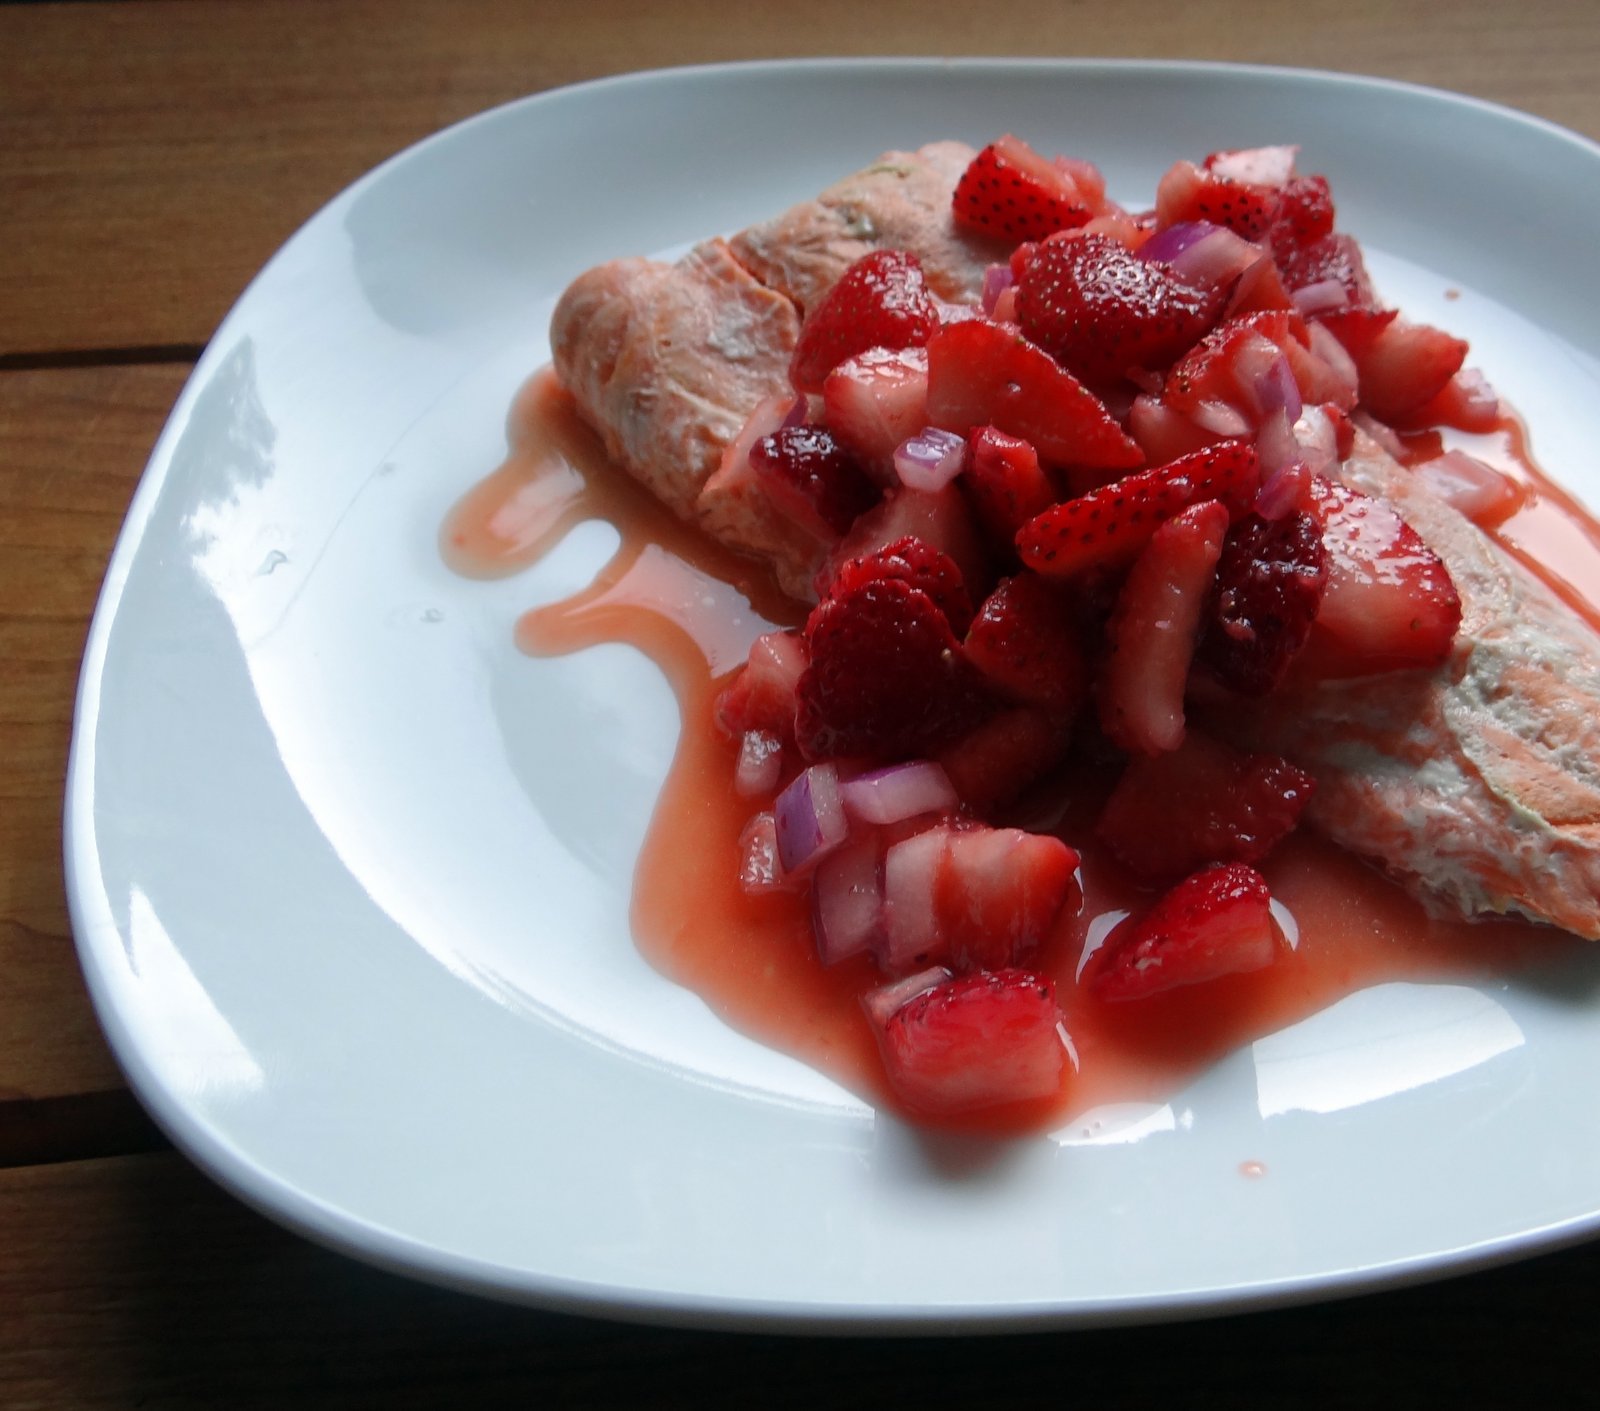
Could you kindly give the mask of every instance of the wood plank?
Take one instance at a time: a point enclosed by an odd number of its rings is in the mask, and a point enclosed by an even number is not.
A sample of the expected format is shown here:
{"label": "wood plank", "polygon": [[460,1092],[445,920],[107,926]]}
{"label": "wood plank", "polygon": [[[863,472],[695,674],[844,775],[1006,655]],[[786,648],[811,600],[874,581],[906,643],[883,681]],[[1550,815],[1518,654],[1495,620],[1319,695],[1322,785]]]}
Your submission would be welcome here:
{"label": "wood plank", "polygon": [[1002,6],[928,6],[924,0],[809,0],[804,9],[713,0],[637,4],[637,0],[460,0],[356,0],[308,5],[296,0],[150,0],[140,3],[0,6],[0,247],[24,256],[0,261],[0,357],[34,356],[70,349],[178,347],[203,343],[251,275],[297,226],[356,176],[411,141],[493,104],[552,86],[636,68],[799,54],[1081,54],[1222,59],[1338,68],[1436,84],[1511,104],[1600,137],[1600,88],[1591,80],[1599,38],[1591,0],[1455,0],[1446,18],[1427,0],[1237,0],[1149,0],[1130,6],[1026,0]]}
{"label": "wood plank", "polygon": [[1294,1405],[1487,1404],[1569,1405],[1591,1362],[1590,1333],[1578,1310],[1600,1275],[1600,1245],[1559,1252],[1507,1269],[1310,1309],[1278,1311],[1168,1327],[1017,1336],[1001,1340],[872,1338],[834,1342],[642,1328],[490,1304],[378,1272],[299,1240],[239,1205],[173,1153],[0,1171],[0,1405],[36,1410],[196,1406],[325,1408],[382,1405],[389,1411],[442,1406],[755,1406],[785,1408],[944,1405],[1208,1405],[1260,1398],[1273,1405],[1292,1386]]}
{"label": "wood plank", "polygon": [[88,623],[108,557],[137,478],[188,368],[118,367],[0,373],[0,661],[0,931],[0,1160],[37,1160],[53,1151],[85,1150],[94,1125],[135,1123],[138,1116],[122,1105],[113,1123],[103,1103],[20,1116],[17,1103],[120,1090],[123,1085],[90,1009],[72,943],[65,902],[61,857],[61,806],[78,669]]}

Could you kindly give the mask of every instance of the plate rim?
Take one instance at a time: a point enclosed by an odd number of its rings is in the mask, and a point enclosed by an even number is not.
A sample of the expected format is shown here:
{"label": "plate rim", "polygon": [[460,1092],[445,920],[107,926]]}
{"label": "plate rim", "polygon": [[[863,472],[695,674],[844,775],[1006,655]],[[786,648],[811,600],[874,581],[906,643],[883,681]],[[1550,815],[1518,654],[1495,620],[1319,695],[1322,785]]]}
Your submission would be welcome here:
{"label": "plate rim", "polygon": [[132,1092],[177,1149],[226,1190],[257,1212],[325,1247],[388,1271],[460,1291],[567,1313],[680,1327],[850,1335],[976,1333],[1155,1323],[1268,1307],[1289,1307],[1452,1277],[1580,1243],[1600,1232],[1600,1193],[1592,1212],[1466,1245],[1351,1270],[1309,1273],[1185,1291],[1048,1301],[959,1305],[764,1300],[585,1281],[451,1253],[328,1203],[243,1152],[160,1080],[127,1027],[95,953],[106,919],[94,915],[88,880],[100,865],[94,825],[94,727],[100,716],[102,673],[123,592],[158,495],[167,479],[173,447],[254,294],[307,233],[394,168],[463,131],[574,96],[758,75],[925,70],[975,75],[1092,73],[1156,78],[1250,79],[1356,92],[1380,91],[1447,106],[1465,106],[1560,142],[1600,162],[1600,143],[1550,120],[1497,102],[1405,80],[1313,68],[1207,60],[1071,57],[897,55],[784,58],[670,66],[602,76],[510,99],[447,125],[383,159],[325,201],[287,238],[243,287],[196,360],[149,453],[112,549],[86,638],[74,701],[63,810],[63,862],[74,945],[99,1024]]}

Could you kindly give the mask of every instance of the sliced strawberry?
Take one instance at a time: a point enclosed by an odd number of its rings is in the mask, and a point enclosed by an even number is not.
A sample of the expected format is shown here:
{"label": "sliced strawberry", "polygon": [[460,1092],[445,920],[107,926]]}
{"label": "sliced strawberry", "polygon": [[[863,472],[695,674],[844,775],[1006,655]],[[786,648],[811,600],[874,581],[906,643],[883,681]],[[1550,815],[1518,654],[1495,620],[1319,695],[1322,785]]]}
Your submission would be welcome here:
{"label": "sliced strawberry", "polygon": [[874,348],[850,358],[835,367],[823,382],[823,420],[839,441],[881,485],[894,483],[893,454],[897,446],[927,426],[927,353],[923,347],[898,350]]}
{"label": "sliced strawberry", "polygon": [[874,347],[900,349],[923,344],[939,323],[938,310],[916,257],[904,251],[887,249],[872,251],[848,267],[804,321],[790,366],[791,383],[802,392],[820,392],[827,375],[843,361]]}
{"label": "sliced strawberry", "polygon": [[1259,359],[1252,361],[1244,356],[1249,349],[1264,342],[1279,348],[1295,341],[1291,334],[1291,315],[1274,309],[1231,318],[1210,332],[1175,364],[1165,379],[1162,400],[1168,407],[1194,419],[1210,404],[1248,410],[1252,389],[1244,384],[1259,372]]}
{"label": "sliced strawberry", "polygon": [[929,595],[902,579],[874,577],[822,602],[806,626],[811,660],[799,683],[794,735],[806,759],[858,756],[884,761],[929,755],[967,730],[989,708],[976,673],[965,661],[944,614]]}
{"label": "sliced strawberry", "polygon": [[964,639],[967,658],[1001,694],[1018,703],[1034,705],[1070,716],[1084,698],[1087,681],[1080,631],[1069,605],[1056,585],[1026,571],[1002,580],[981,606]]}
{"label": "sliced strawberry", "polygon": [[1097,835],[1121,862],[1146,880],[1173,879],[1212,861],[1257,862],[1294,828],[1315,787],[1310,776],[1275,755],[1241,753],[1191,729],[1179,750],[1151,758],[1135,758],[1123,772],[1096,825]]}
{"label": "sliced strawberry", "polygon": [[970,594],[982,594],[991,580],[986,549],[971,520],[965,500],[954,483],[932,492],[899,487],[888,490],[879,504],[861,516],[835,548],[818,574],[816,586],[819,597],[826,595],[829,586],[847,561],[868,556],[907,537],[914,537],[943,552],[958,566],[960,575]]}
{"label": "sliced strawberry", "polygon": [[982,319],[945,326],[929,340],[928,416],[933,425],[962,435],[986,424],[1030,442],[1045,462],[1126,469],[1142,463],[1142,454],[1099,400],[1047,354],[1009,328]]}
{"label": "sliced strawberry", "polygon": [[955,188],[952,209],[957,226],[1015,242],[1041,239],[1060,230],[1079,226],[1098,213],[1104,197],[1104,182],[1087,162],[1068,167],[1047,160],[1020,139],[1008,134],[979,152],[963,173]]}
{"label": "sliced strawberry", "polygon": [[1228,510],[1215,500],[1189,506],[1159,526],[1130,569],[1107,627],[1108,652],[1099,681],[1098,704],[1102,728],[1111,741],[1131,753],[1154,754],[1176,749],[1185,737],[1184,694],[1197,637],[1228,527]]}
{"label": "sliced strawberry", "polygon": [[1501,404],[1498,395],[1479,370],[1472,368],[1464,368],[1455,374],[1440,392],[1404,419],[1406,424],[1443,425],[1478,434],[1493,432],[1499,428],[1501,420]]}
{"label": "sliced strawberry", "polygon": [[1133,1001],[1182,986],[1205,983],[1230,975],[1255,971],[1272,964],[1283,947],[1271,909],[1271,895],[1262,876],[1242,864],[1224,864],[1193,874],[1163,895],[1143,917],[1122,922],[1086,965],[1084,981],[1097,998],[1109,1001]]}
{"label": "sliced strawberry", "polygon": [[1327,582],[1327,559],[1319,521],[1306,513],[1292,512],[1270,521],[1253,514],[1233,527],[1224,544],[1198,657],[1216,678],[1228,688],[1246,695],[1263,695],[1278,684],[1309,636]]}
{"label": "sliced strawberry", "polygon": [[969,456],[961,481],[985,530],[1007,556],[1013,552],[1016,533],[1024,523],[1054,503],[1058,497],[1054,486],[1040,464],[1032,444],[987,425],[974,430],[969,437]]}
{"label": "sliced strawberry", "polygon": [[1268,230],[1281,203],[1281,188],[1228,175],[1225,170],[1201,168],[1182,160],[1165,173],[1157,186],[1156,213],[1160,229],[1183,222],[1202,221],[1226,227],[1247,239],[1255,240]]}
{"label": "sliced strawberry", "polygon": [[830,430],[823,426],[803,425],[782,428],[756,442],[750,449],[750,462],[767,497],[782,514],[821,540],[834,540],[844,533],[860,514],[878,502],[880,492]]}
{"label": "sliced strawberry", "polygon": [[981,815],[988,816],[1046,778],[1066,757],[1071,738],[1069,717],[1035,707],[1021,707],[1000,711],[982,722],[940,753],[939,760],[962,802]]}
{"label": "sliced strawberry", "polygon": [[829,598],[847,595],[860,585],[873,579],[898,578],[926,593],[940,609],[954,634],[965,634],[973,617],[973,605],[957,565],[946,553],[918,537],[907,535],[860,558],[847,561],[838,571],[828,591]]}
{"label": "sliced strawberry", "polygon": [[1327,179],[1319,174],[1293,178],[1283,189],[1279,209],[1270,231],[1270,241],[1275,253],[1282,255],[1309,245],[1333,233],[1336,211]]}
{"label": "sliced strawberry", "polygon": [[1025,565],[1051,578],[1071,577],[1094,567],[1120,565],[1133,559],[1162,522],[1190,504],[1217,499],[1239,518],[1250,511],[1261,478],[1256,449],[1246,442],[1228,441],[1199,450],[1152,470],[1139,472],[1050,508],[1030,521],[1018,535],[1017,547]]}
{"label": "sliced strawberry", "polygon": [[792,739],[799,681],[807,665],[807,648],[798,631],[777,631],[759,636],[751,646],[746,663],[716,700],[715,717],[720,728],[734,739],[753,731],[769,732],[780,740]]}
{"label": "sliced strawberry", "polygon": [[1009,969],[957,978],[923,991],[895,1012],[877,1034],[890,1085],[909,1109],[929,1115],[945,1115],[1048,1097],[1058,1091],[1066,1053],[1058,1027],[1062,1020],[1051,979],[1028,971]]}
{"label": "sliced strawberry", "polygon": [[1097,384],[1123,379],[1131,370],[1163,367],[1199,340],[1218,314],[1224,297],[1220,289],[1198,289],[1184,282],[1165,264],[1140,259],[1119,242],[1103,235],[1084,235],[1043,242],[1017,281],[1017,314],[1022,333],[1078,377]]}
{"label": "sliced strawberry", "polygon": [[941,942],[940,955],[955,968],[992,970],[1019,963],[1033,952],[1066,906],[1076,911],[1082,896],[1076,877],[1078,854],[1057,837],[1010,828],[964,827],[950,830],[935,885],[934,909]]}
{"label": "sliced strawberry", "polygon": [[1128,425],[1131,434],[1141,447],[1149,464],[1160,466],[1208,446],[1224,438],[1217,433],[1203,428],[1187,416],[1173,409],[1153,395],[1141,393],[1134,400],[1129,412]]}
{"label": "sliced strawberry", "polygon": [[1344,291],[1348,305],[1353,308],[1375,310],[1378,302],[1358,244],[1347,234],[1332,233],[1303,245],[1278,252],[1278,261],[1285,285],[1292,291],[1329,281],[1337,283]]}
{"label": "sliced strawberry", "polygon": [[1437,664],[1448,655],[1461,619],[1461,602],[1446,566],[1390,506],[1341,484],[1313,476],[1311,510],[1321,523],[1328,559],[1327,585],[1316,619],[1316,633],[1332,637],[1342,659],[1336,674],[1355,674]]}
{"label": "sliced strawberry", "polygon": [[1357,369],[1361,405],[1381,419],[1392,421],[1414,412],[1440,393],[1462,366],[1469,344],[1432,326],[1397,319],[1389,323],[1370,340],[1351,353]]}

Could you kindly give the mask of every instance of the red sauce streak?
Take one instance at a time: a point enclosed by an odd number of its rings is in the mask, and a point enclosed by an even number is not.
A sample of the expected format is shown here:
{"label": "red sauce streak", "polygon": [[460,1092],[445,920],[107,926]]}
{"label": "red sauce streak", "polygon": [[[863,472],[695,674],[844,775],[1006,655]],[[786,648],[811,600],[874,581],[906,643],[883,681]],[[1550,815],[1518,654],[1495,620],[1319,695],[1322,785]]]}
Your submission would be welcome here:
{"label": "red sauce streak", "polygon": [[[532,655],[561,654],[603,641],[632,643],[659,664],[681,704],[682,734],[638,863],[631,914],[636,943],[656,969],[700,994],[726,1023],[813,1065],[878,1106],[895,1107],[859,997],[883,979],[864,956],[827,970],[816,958],[803,895],[746,896],[736,883],[739,832],[759,804],[735,796],[731,783],[737,747],[713,725],[712,703],[764,623],[795,625],[804,615],[760,569],[687,528],[614,467],[549,372],[530,379],[513,410],[509,459],[454,507],[441,534],[441,548],[452,566],[475,577],[501,576],[529,565],[578,520],[599,516],[618,527],[622,544],[592,585],[572,598],[525,614],[517,629],[517,644]],[[1386,981],[1500,976],[1572,941],[1551,929],[1513,921],[1439,922],[1373,868],[1306,832],[1288,839],[1260,869],[1299,929],[1297,946],[1267,970],[1124,1005],[1096,1003],[1074,984],[1087,933],[1097,916],[1144,906],[1150,900],[1093,841],[1090,826],[1110,780],[1076,776],[1052,826],[1083,855],[1084,907],[1061,921],[1033,964],[1054,978],[1075,1056],[1054,1099],[960,1119],[959,1126],[1002,1132],[1037,1130],[1107,1102],[1166,1101],[1189,1079],[1233,1050],[1318,1012],[1347,994]],[[1493,533],[1592,623],[1600,596],[1600,527],[1529,462],[1522,427],[1509,418],[1489,436],[1447,438],[1517,479],[1527,498]]]}

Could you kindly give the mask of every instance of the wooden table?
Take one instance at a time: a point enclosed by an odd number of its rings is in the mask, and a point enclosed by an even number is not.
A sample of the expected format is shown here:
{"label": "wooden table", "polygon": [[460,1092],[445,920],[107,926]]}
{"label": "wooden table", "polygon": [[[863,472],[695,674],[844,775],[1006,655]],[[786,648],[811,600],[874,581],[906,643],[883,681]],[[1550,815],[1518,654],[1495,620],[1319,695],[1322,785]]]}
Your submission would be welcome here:
{"label": "wooden table", "polygon": [[1340,0],[1101,3],[1043,0],[984,8],[935,0],[817,0],[785,7],[727,1],[125,0],[120,3],[0,4],[0,800],[0,1404],[10,1407],[495,1404],[547,1395],[572,1405],[733,1402],[862,1405],[932,1393],[992,1400],[1177,1396],[1188,1402],[1232,1386],[1315,1404],[1517,1389],[1536,1404],[1574,1399],[1588,1376],[1585,1308],[1600,1277],[1600,1247],[1581,1247],[1501,1270],[1327,1306],[1166,1328],[990,1339],[818,1341],[648,1330],[500,1307],[378,1273],[301,1242],[224,1196],[167,1146],[126,1090],[90,1012],[72,948],[60,867],[60,803],[78,661],[106,558],[146,455],[205,340],[252,273],[318,206],[383,157],[447,123],[521,94],[613,72],[674,64],[803,54],[960,53],[1185,57],[1329,67],[1436,84],[1516,106],[1600,139],[1600,8],[1590,0]]}

